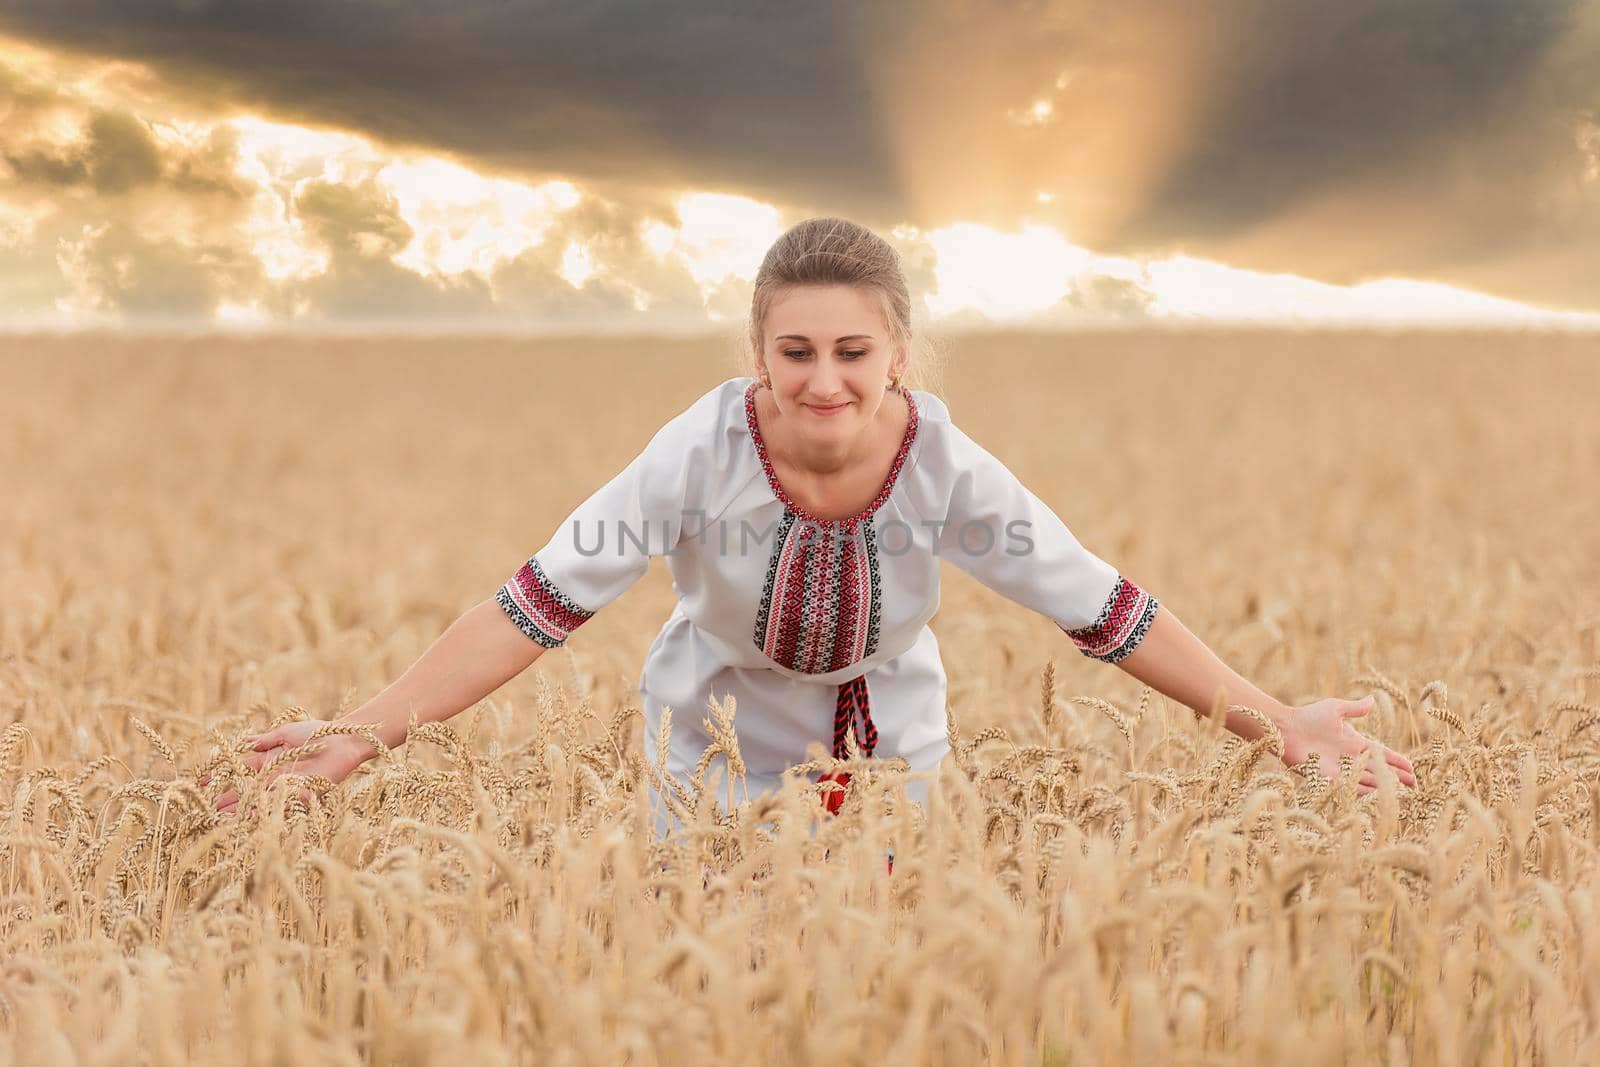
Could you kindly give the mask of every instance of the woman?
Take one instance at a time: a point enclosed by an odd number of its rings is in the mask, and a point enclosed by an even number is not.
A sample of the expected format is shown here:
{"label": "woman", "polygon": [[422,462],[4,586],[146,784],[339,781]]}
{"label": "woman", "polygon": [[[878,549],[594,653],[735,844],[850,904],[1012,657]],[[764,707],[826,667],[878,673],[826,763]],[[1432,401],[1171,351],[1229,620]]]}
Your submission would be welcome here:
{"label": "woman", "polygon": [[[1415,782],[1409,759],[1358,733],[1347,720],[1367,714],[1372,702],[1328,699],[1293,708],[1276,700],[1230,670],[1150,594],[1082,546],[1055,513],[955,425],[937,396],[902,385],[914,367],[909,294],[895,251],[873,232],[845,220],[819,217],[795,225],[769,249],[754,284],[749,333],[756,375],[723,381],[666,424],[632,463],[584,502],[500,590],[458,619],[398,681],[340,721],[372,723],[386,746],[403,742],[411,708],[422,722],[446,719],[481,699],[556,646],[646,572],[650,556],[667,555],[679,602],[648,651],[640,682],[647,751],[654,756],[663,709],[703,710],[709,698],[735,697],[747,795],[779,788],[783,770],[805,759],[809,742],[824,742],[841,759],[851,730],[863,755],[904,756],[913,772],[934,768],[947,751],[945,672],[929,622],[939,603],[939,560],[948,559],[991,589],[1052,619],[1083,654],[1109,663],[1203,715],[1216,698],[1259,709],[1278,725],[1291,766],[1315,752],[1330,776],[1345,754],[1385,760],[1405,786]],[[339,781],[374,753],[369,742],[343,734],[293,768]],[[666,772],[685,781],[711,740],[687,714],[673,720]],[[247,763],[258,770],[281,747],[302,744],[320,722],[289,723],[257,737]],[[1262,731],[1253,717],[1230,711],[1225,726],[1248,740]],[[671,828],[671,815],[653,784],[649,786],[658,835]],[[926,778],[910,780],[907,796],[925,803]],[[1359,777],[1363,794],[1377,786],[1373,765]],[[832,810],[843,793],[819,790]],[[238,799],[230,792],[216,806],[231,811]]]}

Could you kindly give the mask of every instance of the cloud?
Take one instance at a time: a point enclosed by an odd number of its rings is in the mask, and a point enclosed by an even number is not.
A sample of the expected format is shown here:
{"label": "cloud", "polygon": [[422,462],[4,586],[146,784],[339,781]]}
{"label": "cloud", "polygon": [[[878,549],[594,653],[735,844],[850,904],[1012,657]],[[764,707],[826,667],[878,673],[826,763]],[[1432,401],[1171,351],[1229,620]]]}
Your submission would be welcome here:
{"label": "cloud", "polygon": [[[1158,240],[1177,230],[1194,237],[1236,233],[1328,189],[1418,163],[1437,168],[1440,147],[1470,153],[1479,165],[1493,164],[1492,147],[1474,136],[1481,129],[1525,117],[1544,61],[1573,28],[1579,0],[1547,0],[1541,3],[1485,4],[1470,0],[1347,0],[1338,4],[1230,4],[1231,10],[1251,17],[1230,19],[1228,36],[1210,51],[1195,135],[1166,169],[1146,208],[1124,225],[1129,239]],[[1588,89],[1600,89],[1600,71],[1595,72]],[[1569,146],[1545,146],[1563,154]]]}
{"label": "cloud", "polygon": [[842,0],[800,4],[667,5],[650,0],[530,7],[501,0],[462,0],[421,14],[401,14],[390,0],[238,0],[225,4],[144,0],[40,0],[9,4],[0,15],[0,32],[39,43],[147,63],[216,106],[267,113],[281,121],[350,128],[396,145],[419,146],[532,176],[566,174],[624,186],[727,187],[761,199],[791,201],[797,188],[827,189],[830,201],[860,212],[887,208],[896,201],[895,176],[868,91],[858,5]]}
{"label": "cloud", "polygon": [[1486,5],[1459,0],[1362,0],[1312,9],[1270,4],[1236,36],[1204,83],[1206,105],[1194,121],[1195,135],[1138,207],[1105,236],[1110,245],[1146,252],[1179,248],[1260,270],[1291,271],[1346,285],[1392,275],[1423,277],[1549,306],[1600,309],[1600,290],[1589,279],[1600,275],[1600,181],[1594,177],[1584,135],[1600,107],[1600,3],[1556,0],[1547,3]]}
{"label": "cloud", "polygon": [[[1403,275],[1550,306],[1600,308],[1600,0],[1485,5],[1477,0],[1231,0],[1121,4],[1106,0],[925,0],[914,7],[850,4],[675,6],[642,1],[532,8],[503,0],[468,0],[421,15],[388,1],[18,0],[0,14],[0,199],[0,298],[8,318],[91,313],[143,317],[244,308],[306,322],[497,315],[519,322],[683,323],[741,317],[764,233],[809,214],[846,214],[886,232],[929,234],[968,224],[1017,237],[1042,226],[1085,255],[1143,262],[1179,254],[1346,285]],[[1067,281],[980,297],[1045,316],[1138,317],[1154,306],[1148,286],[1124,270],[1061,270]],[[939,293],[938,252],[910,237],[901,242],[913,291]],[[699,214],[740,220],[718,233]]]}
{"label": "cloud", "polygon": [[[642,197],[626,206],[559,181],[534,184],[485,175],[433,155],[401,156],[360,136],[194,112],[160,93],[161,82],[142,79],[142,115],[114,105],[103,83],[138,78],[125,69],[112,79],[92,66],[35,54],[27,62],[0,63],[6,121],[0,129],[0,173],[8,179],[0,196],[0,309],[11,326],[94,322],[172,324],[226,320],[361,326],[425,322],[479,325],[494,321],[545,328],[593,329],[596,323],[680,329],[706,325],[706,302],[719,299],[696,273],[704,265],[673,250],[695,240],[677,211],[682,199]],[[654,250],[643,239],[647,228],[665,236],[667,245]]]}
{"label": "cloud", "polygon": [[[494,285],[508,319],[524,324],[547,324],[579,332],[600,323],[614,324],[643,316],[671,331],[705,327],[706,296],[684,262],[656,254],[645,241],[646,228],[656,224],[675,234],[676,213],[672,205],[628,205],[589,197],[558,219],[543,243],[524,252],[495,272]],[[575,288],[562,274],[563,264],[572,248],[582,248],[598,269]]]}
{"label": "cloud", "polygon": [[389,258],[400,252],[410,243],[413,232],[400,216],[393,196],[369,179],[358,184],[345,184],[328,181],[316,181],[303,188],[295,199],[296,213],[329,250],[342,258]]}
{"label": "cloud", "polygon": [[58,238],[56,263],[71,290],[66,306],[86,313],[124,313],[133,317],[185,321],[204,320],[230,291],[249,290],[259,281],[259,266],[247,249],[230,242],[208,242],[192,245],[170,238],[148,238],[129,224],[115,222],[83,227],[76,238]]}
{"label": "cloud", "polygon": [[226,137],[210,136],[194,144],[165,141],[148,121],[126,109],[106,106],[63,90],[10,64],[0,63],[0,89],[4,90],[5,122],[0,128],[0,172],[6,179],[0,217],[12,219],[7,240],[0,240],[0,286],[8,318],[23,320],[132,316],[183,321],[208,317],[217,300],[258,285],[260,269],[249,245],[234,230],[241,217],[240,186],[231,178],[232,147]]}

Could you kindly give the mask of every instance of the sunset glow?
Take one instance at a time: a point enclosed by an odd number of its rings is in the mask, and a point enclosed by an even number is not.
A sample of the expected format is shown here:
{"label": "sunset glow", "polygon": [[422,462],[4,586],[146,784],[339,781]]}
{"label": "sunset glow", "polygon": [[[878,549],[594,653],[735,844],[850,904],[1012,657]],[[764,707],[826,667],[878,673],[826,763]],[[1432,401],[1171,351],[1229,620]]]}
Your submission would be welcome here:
{"label": "sunset glow", "polygon": [[390,162],[375,174],[376,181],[396,198],[400,216],[415,231],[411,243],[394,257],[395,262],[427,277],[471,271],[487,276],[500,264],[541,243],[557,217],[579,204],[582,193],[570,182],[554,181],[533,185],[501,178],[487,179],[462,166],[441,159],[424,159]]}
{"label": "sunset glow", "polygon": [[[11,329],[117,323],[165,313],[230,329],[314,324],[352,314],[403,321],[430,308],[488,322],[506,314],[535,329],[541,300],[612,327],[726,323],[748,305],[748,288],[770,243],[802,215],[778,202],[726,190],[641,188],[652,208],[575,174],[531,176],[489,169],[464,156],[393,147],[366,133],[251,113],[215,114],[137,62],[76,59],[14,41],[0,50],[0,60],[25,91],[12,106],[6,158],[17,179],[36,174],[46,182],[0,194],[0,252],[20,256],[3,326]],[[883,231],[918,272],[912,294],[924,322],[1039,327],[1205,321],[1279,324],[1452,323],[1600,326],[1600,312],[1561,312],[1428,279],[1389,276],[1341,286],[1296,273],[1255,271],[1193,253],[1141,257],[1109,253],[1072,239],[1061,218],[1086,200],[1061,177],[1020,189],[1039,214],[1010,225],[954,216],[934,226],[894,223]],[[1042,131],[1080,91],[1074,71],[1056,70],[1004,112],[1011,123]],[[1593,190],[1600,152],[1592,123],[1578,131],[1572,181]],[[582,292],[587,303],[561,305],[561,291]]]}

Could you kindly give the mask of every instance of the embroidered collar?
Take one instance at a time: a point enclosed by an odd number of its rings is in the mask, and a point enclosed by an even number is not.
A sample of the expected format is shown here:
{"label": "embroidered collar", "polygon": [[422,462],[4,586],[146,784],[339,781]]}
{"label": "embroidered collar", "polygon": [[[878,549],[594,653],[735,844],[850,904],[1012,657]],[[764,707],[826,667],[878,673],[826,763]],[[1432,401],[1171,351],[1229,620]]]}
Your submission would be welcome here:
{"label": "embroidered collar", "polygon": [[757,424],[755,401],[757,383],[753,381],[747,388],[745,394],[745,410],[748,429],[771,491],[786,508],[801,518],[819,525],[854,525],[870,518],[889,496],[912,446],[918,429],[919,415],[916,402],[909,391],[903,391],[908,407],[908,423],[902,440],[886,480],[873,501],[862,511],[852,516],[834,519],[817,518],[795,504],[780,485]]}

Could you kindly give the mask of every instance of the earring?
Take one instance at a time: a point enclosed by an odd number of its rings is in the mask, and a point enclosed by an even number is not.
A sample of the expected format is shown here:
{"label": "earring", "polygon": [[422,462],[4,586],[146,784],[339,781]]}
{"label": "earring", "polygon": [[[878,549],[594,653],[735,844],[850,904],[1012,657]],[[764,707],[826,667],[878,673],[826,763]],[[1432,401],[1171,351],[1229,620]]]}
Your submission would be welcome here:
{"label": "earring", "polygon": [[760,382],[762,386],[770,390],[771,388],[771,382],[770,377],[765,371],[760,376]]}

